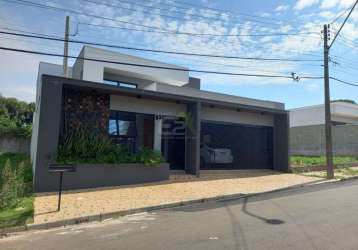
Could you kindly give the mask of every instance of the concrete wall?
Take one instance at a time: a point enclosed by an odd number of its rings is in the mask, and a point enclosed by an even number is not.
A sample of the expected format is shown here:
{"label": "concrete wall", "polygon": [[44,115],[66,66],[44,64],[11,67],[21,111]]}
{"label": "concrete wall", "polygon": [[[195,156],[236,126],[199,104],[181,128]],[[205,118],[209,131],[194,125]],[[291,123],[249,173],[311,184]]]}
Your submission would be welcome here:
{"label": "concrete wall", "polygon": [[[76,172],[65,173],[63,180],[63,190],[83,189],[101,187],[106,187],[123,185],[136,184],[168,180],[169,176],[169,164],[165,163],[162,163],[157,166],[147,166],[140,164],[123,164],[119,165],[109,164],[80,164],[76,166]],[[51,173],[52,177],[59,179],[59,173]],[[55,191],[56,189],[50,190]]]}
{"label": "concrete wall", "polygon": [[[306,126],[321,125],[325,123],[325,118],[324,105],[316,105],[314,106],[304,107],[290,110],[290,127],[297,127]],[[358,123],[358,105],[354,104],[347,103],[341,102],[335,102],[331,104],[331,118],[333,122],[342,123]]]}
{"label": "concrete wall", "polygon": [[273,170],[285,171],[285,172],[290,170],[289,153],[289,117],[288,113],[286,114],[276,114],[274,117],[273,140]]}
{"label": "concrete wall", "polygon": [[39,90],[41,98],[39,100],[39,104],[41,108],[38,112],[38,121],[37,128],[39,132],[33,145],[35,145],[33,160],[34,188],[35,192],[54,191],[58,185],[58,177],[48,173],[48,165],[53,161],[57,151],[60,132],[60,124],[62,112],[62,97],[63,81],[58,79],[54,80],[49,77],[43,76],[43,84]]}
{"label": "concrete wall", "polygon": [[131,77],[149,80],[159,82],[181,86],[189,82],[189,72],[184,68],[169,64],[133,56],[103,49],[86,46],[83,49],[83,54],[85,58],[97,59],[100,60],[136,64],[147,65],[180,69],[184,70],[173,70],[157,68],[148,68],[129,65],[91,61],[85,60],[83,63],[83,80],[98,82],[102,82],[104,73],[111,73]]}
{"label": "concrete wall", "polygon": [[113,110],[142,113],[147,114],[162,115],[173,116],[177,116],[182,113],[186,112],[186,104],[178,104],[174,102],[169,102],[156,100],[152,100],[144,98],[140,98],[130,97],[125,96],[111,95],[110,100],[110,109]]}
{"label": "concrete wall", "polygon": [[187,119],[186,130],[186,136],[185,157],[185,169],[186,173],[191,174],[198,176],[200,175],[200,142],[201,120],[201,105],[200,101],[195,103],[188,104],[187,109],[187,113],[190,118],[191,119]]}
{"label": "concrete wall", "polygon": [[0,152],[5,152],[18,153],[29,154],[30,152],[30,146],[31,142],[30,138],[19,138],[15,137],[1,136],[0,139]]}
{"label": "concrete wall", "polygon": [[[63,70],[62,66],[54,64],[40,62],[38,71],[37,82],[36,93],[35,108],[33,116],[33,126],[31,139],[30,152],[30,156],[33,163],[33,171],[35,171],[34,163],[35,161],[35,157],[37,153],[37,148],[39,129],[39,122],[41,109],[42,83],[42,78],[43,74],[48,74],[56,76],[63,76]],[[69,74],[72,75],[72,68],[69,67]]]}
{"label": "concrete wall", "polygon": [[201,119],[203,120],[214,121],[243,124],[251,125],[268,126],[273,126],[273,115],[263,114],[251,112],[246,112],[242,111],[238,112],[234,110],[225,109],[219,108],[215,108],[217,107],[212,108],[205,106],[202,109]]}
{"label": "concrete wall", "polygon": [[173,86],[166,84],[157,83],[156,86],[155,91],[174,94],[190,97],[205,99],[209,101],[217,101],[243,105],[272,109],[284,110],[285,108],[284,104],[282,103],[275,102],[255,99],[225,94],[197,89],[189,87],[181,87]]}
{"label": "concrete wall", "polygon": [[[324,125],[317,125],[315,126],[306,126],[302,127],[290,128],[290,147],[291,155],[325,155],[325,130]],[[358,156],[358,125],[339,125],[332,127],[333,143],[333,151],[335,155],[349,155]]]}

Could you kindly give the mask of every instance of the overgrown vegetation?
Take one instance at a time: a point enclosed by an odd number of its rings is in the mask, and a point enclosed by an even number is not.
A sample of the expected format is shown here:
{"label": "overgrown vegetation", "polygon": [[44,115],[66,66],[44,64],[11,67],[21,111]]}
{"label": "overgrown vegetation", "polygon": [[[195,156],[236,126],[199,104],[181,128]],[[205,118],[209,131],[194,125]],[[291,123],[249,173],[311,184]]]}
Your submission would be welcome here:
{"label": "overgrown vegetation", "polygon": [[136,153],[131,153],[126,146],[113,144],[111,140],[107,136],[92,132],[89,130],[83,129],[73,131],[64,137],[63,143],[59,147],[56,162],[60,164],[76,164],[81,163],[104,164],[141,163],[150,166],[157,165],[163,161],[163,159],[160,153],[146,148],[140,150]]}
{"label": "overgrown vegetation", "polygon": [[[324,165],[326,164],[326,160],[325,156],[291,156],[290,159],[292,165],[295,166],[317,166]],[[334,164],[337,165],[341,165],[354,163],[358,163],[358,157],[348,156],[335,156],[334,159]]]}
{"label": "overgrown vegetation", "polygon": [[20,101],[15,98],[7,98],[0,95],[0,135],[20,137],[24,137],[27,138],[31,136],[32,124],[32,120],[35,104],[33,103],[28,103]]}
{"label": "overgrown vegetation", "polygon": [[4,227],[15,226],[24,224],[27,220],[31,219],[33,214],[32,182],[32,171],[29,157],[27,155],[10,153],[4,153],[0,155],[0,228]]}

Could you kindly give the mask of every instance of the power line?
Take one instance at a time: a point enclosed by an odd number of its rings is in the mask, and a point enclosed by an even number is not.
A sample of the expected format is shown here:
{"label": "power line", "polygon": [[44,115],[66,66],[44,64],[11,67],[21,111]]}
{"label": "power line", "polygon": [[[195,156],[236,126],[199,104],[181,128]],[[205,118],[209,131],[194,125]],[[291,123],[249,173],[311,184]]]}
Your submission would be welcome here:
{"label": "power line", "polygon": [[198,36],[202,36],[223,37],[264,37],[285,36],[291,36],[312,35],[320,35],[320,33],[318,32],[307,32],[287,33],[277,33],[255,34],[235,34],[237,35],[229,34],[222,34],[202,33],[182,32],[176,31],[178,32],[170,32],[151,30],[147,30],[131,28],[124,27],[118,26],[105,25],[97,24],[86,23],[82,22],[78,22],[78,25],[85,25],[99,27],[112,28],[117,29],[115,28],[126,30],[142,32],[157,33],[176,35]]}
{"label": "power line", "polygon": [[334,43],[339,35],[341,31],[345,25],[355,8],[358,3],[358,0],[356,0],[352,7],[351,8],[349,12],[344,21],[338,30],[338,31],[333,39],[331,43],[328,47],[329,48],[331,48]]}
{"label": "power line", "polygon": [[92,14],[81,12],[76,11],[71,9],[52,6],[44,4],[37,3],[25,0],[0,0],[1,1],[3,1],[11,3],[16,3],[29,6],[58,11],[64,12],[71,13],[75,15],[79,15],[86,16],[99,19],[107,20],[120,23],[128,24],[141,27],[160,30],[171,31],[169,30],[163,29],[158,27],[134,23],[127,21],[119,20],[115,18],[100,16]]}
{"label": "power line", "polygon": [[[161,34],[162,33],[169,35],[177,35],[176,33],[156,31],[152,30],[147,30],[135,29],[118,26],[114,26],[97,24],[86,23],[82,22],[78,22],[76,27],[77,31],[76,34],[81,33],[81,28],[80,30],[79,25],[86,25],[96,27],[110,28],[117,29],[130,30],[128,31],[148,32]],[[284,52],[290,52],[294,54],[298,54],[304,56],[308,56],[321,58],[321,56],[313,53],[304,52],[292,50],[285,49]],[[226,44],[235,45],[245,46],[247,44],[239,43],[239,41],[232,41],[225,39],[226,40],[222,39],[218,41]],[[263,46],[259,46],[255,45],[255,49],[267,49],[267,48]],[[201,37],[199,36],[193,36],[193,38],[197,37]],[[105,31],[102,28],[101,31]],[[225,36],[227,35],[222,35]]]}
{"label": "power line", "polygon": [[[223,55],[203,54],[174,51],[157,50],[153,49],[147,49],[134,47],[120,46],[111,44],[107,44],[92,42],[76,40],[70,39],[69,42],[73,43],[90,45],[106,47],[121,49],[132,50],[146,52],[160,53],[169,54],[183,55],[190,56],[205,57],[220,58],[233,59],[246,60],[269,61],[277,61],[300,62],[312,62],[323,61],[318,59],[298,59],[276,58],[250,57],[246,57],[228,56]],[[32,38],[49,40],[54,41],[64,42],[64,39],[52,37],[24,34],[9,32],[0,31],[0,34],[4,34],[24,37],[28,37]]]}
{"label": "power line", "polygon": [[[24,0],[0,0],[13,3],[17,2],[20,4],[28,5],[30,6],[48,9],[60,11],[67,12],[78,15],[89,16],[95,18],[113,21],[116,22],[128,24],[141,27],[158,30],[163,31],[160,33],[171,34],[183,35],[198,36],[212,36],[235,37],[248,37],[252,36],[253,37],[286,36],[294,36],[320,34],[317,32],[304,32],[288,33],[254,34],[249,34],[245,35],[243,34],[235,35],[225,34],[227,35],[221,34],[211,34],[199,33],[183,32],[173,31],[153,26],[146,25],[125,21],[119,20],[114,18],[99,16],[87,13],[80,12],[73,10],[65,8],[57,7],[33,2]],[[84,1],[94,3],[106,6],[118,7],[119,8],[125,8],[120,6],[97,2],[89,0],[81,0]],[[155,32],[150,30],[141,30],[132,28],[116,27],[117,28],[125,29],[129,30],[147,32]],[[177,18],[170,16],[166,15],[166,17]],[[128,9],[134,11],[136,10],[130,9]],[[92,25],[91,23],[86,25]]]}
{"label": "power line", "polygon": [[[193,21],[189,18],[185,17],[188,16],[201,19],[205,19],[224,22],[229,23],[231,22],[219,17],[213,17],[196,14],[189,13],[171,9],[164,9],[160,7],[144,5],[137,2],[122,0],[116,0],[116,2],[125,3],[132,6],[137,6],[148,9],[156,9],[162,11],[169,12],[179,13],[182,17],[174,16],[159,13],[156,15],[172,19],[186,20]],[[283,21],[279,20],[280,23],[268,22],[267,19],[259,16],[249,15],[250,14],[237,13],[234,15],[230,12],[226,12],[223,14],[230,14],[231,17],[230,20],[233,19],[237,20],[244,25],[244,22],[236,17],[238,15],[243,16],[247,18],[256,18],[256,19],[249,19],[250,22],[254,22],[269,25],[275,25],[276,27],[281,26]],[[131,8],[127,8],[122,5],[100,2],[92,0],[81,0],[83,1],[94,4],[123,9],[133,11],[139,11]],[[171,8],[181,8],[187,11],[191,9],[180,7],[175,5],[165,4]],[[152,12],[145,10],[142,12],[152,14]],[[265,21],[261,20],[257,20],[257,18],[265,19]],[[200,8],[205,9],[207,7],[201,6]],[[265,27],[262,24],[261,27]],[[284,21],[285,23],[288,21]],[[165,3],[160,3],[163,4]],[[261,26],[256,26],[259,27]]]}
{"label": "power line", "polygon": [[332,21],[330,24],[332,25],[344,15],[355,5],[353,3],[351,6],[346,9],[342,12],[333,20]]}
{"label": "power line", "polygon": [[[177,1],[171,0],[173,1],[168,1],[173,4],[178,4],[176,5],[171,5],[167,3],[161,2],[160,3],[160,4],[178,8],[188,9],[181,6],[180,5],[190,6],[190,7],[196,9],[194,10],[200,9],[205,10],[209,10],[217,13],[228,14],[229,14],[234,17],[238,15],[240,16],[244,16],[247,18],[264,19],[267,23],[267,18],[265,17],[260,16],[241,12],[224,9],[209,7],[198,4],[190,3],[182,1]],[[283,23],[293,23],[297,25],[297,22],[293,21],[285,20],[280,20],[270,17],[270,19],[278,22],[280,22],[276,24]],[[150,0],[148,0],[152,2],[154,1]]]}
{"label": "power line", "polygon": [[[192,21],[191,19],[186,17],[188,16],[201,19],[205,19],[224,22],[227,23],[229,22],[221,18],[215,17],[211,17],[195,14],[188,13],[175,10],[171,10],[165,9],[164,10],[172,12],[178,13],[183,16],[181,17],[168,15],[166,14],[157,13],[156,15],[166,18],[180,20],[185,20]],[[127,8],[122,5],[106,3],[107,2],[99,2],[91,0],[81,0],[88,3],[110,7],[113,7],[131,11],[138,11],[137,9]],[[154,9],[161,10],[162,12],[163,8],[158,7],[139,4],[137,2],[133,2],[121,0],[117,0],[117,2],[127,3],[132,6],[138,6],[146,8],[148,8],[145,10],[140,10],[144,13],[154,14],[151,11],[147,10],[149,8]],[[272,22],[268,22],[255,20],[252,22],[256,22],[266,24],[273,24]],[[240,22],[242,22],[241,19]],[[277,23],[276,26],[278,25]]]}
{"label": "power line", "polygon": [[344,84],[356,87],[358,87],[358,83],[354,83],[342,80],[339,79],[334,77],[330,77],[330,79],[331,79]]}
{"label": "power line", "polygon": [[[295,78],[293,76],[281,75],[276,75],[254,74],[236,73],[230,72],[226,72],[212,71],[196,69],[188,69],[158,66],[141,64],[131,63],[120,62],[116,61],[104,60],[92,58],[81,57],[71,56],[70,55],[66,56],[62,54],[50,53],[38,51],[11,48],[7,47],[0,47],[0,50],[25,53],[32,54],[55,57],[59,57],[61,58],[66,57],[72,59],[91,61],[123,65],[148,68],[164,69],[176,71],[181,71],[197,73],[214,74],[226,75],[237,76],[258,77],[265,78],[279,78],[290,79],[294,80]],[[300,76],[299,79],[321,79],[324,77],[316,76]]]}

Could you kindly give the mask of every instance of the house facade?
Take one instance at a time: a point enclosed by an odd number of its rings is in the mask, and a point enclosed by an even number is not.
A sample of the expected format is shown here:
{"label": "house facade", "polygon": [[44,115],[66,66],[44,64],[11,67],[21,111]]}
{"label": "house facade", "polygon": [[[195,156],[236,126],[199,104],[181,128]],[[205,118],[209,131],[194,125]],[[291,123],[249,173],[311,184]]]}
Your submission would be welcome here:
{"label": "house facade", "polygon": [[[62,66],[44,63],[40,64],[38,77],[36,106],[31,151],[35,179],[34,184],[36,191],[51,191],[56,189],[57,185],[56,177],[48,173],[48,164],[54,159],[61,134],[75,126],[89,126],[109,135],[114,143],[125,144],[133,151],[145,147],[160,151],[169,164],[171,170],[184,171],[188,174],[199,176],[201,169],[271,169],[289,171],[288,148],[289,123],[288,114],[282,103],[252,99],[200,90],[200,79],[190,77],[188,69],[160,62],[101,49],[85,46],[69,71],[69,78],[64,78]],[[84,60],[80,58],[95,59],[98,61]],[[81,182],[80,176],[75,182]]]}
{"label": "house facade", "polygon": [[[325,155],[325,111],[323,103],[322,105],[317,105],[304,107],[290,110],[290,153],[293,155]],[[333,142],[333,151],[335,155],[347,155],[358,156],[358,105],[344,102],[331,102],[331,109],[332,130]]]}

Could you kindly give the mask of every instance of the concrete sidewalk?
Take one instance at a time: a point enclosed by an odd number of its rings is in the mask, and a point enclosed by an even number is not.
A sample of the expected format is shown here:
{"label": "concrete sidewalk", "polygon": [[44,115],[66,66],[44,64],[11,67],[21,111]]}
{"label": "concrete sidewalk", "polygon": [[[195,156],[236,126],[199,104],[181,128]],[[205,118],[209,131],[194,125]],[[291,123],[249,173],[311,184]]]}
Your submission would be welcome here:
{"label": "concrete sidewalk", "polygon": [[278,172],[269,170],[242,170],[238,171],[203,171],[200,179],[190,175],[178,174],[171,175],[169,181],[138,185],[123,186],[119,187],[84,190],[80,190],[76,192],[64,192],[62,199],[62,205],[60,213],[56,211],[58,198],[56,193],[37,195],[35,199],[35,208],[34,225],[49,223],[53,223],[75,219],[81,222],[81,218],[99,216],[113,213],[117,213],[134,210],[139,210],[148,207],[164,206],[168,204],[172,204],[183,203],[192,201],[209,199],[231,195],[247,194],[271,191],[297,185],[305,184],[320,180],[319,178]]}

